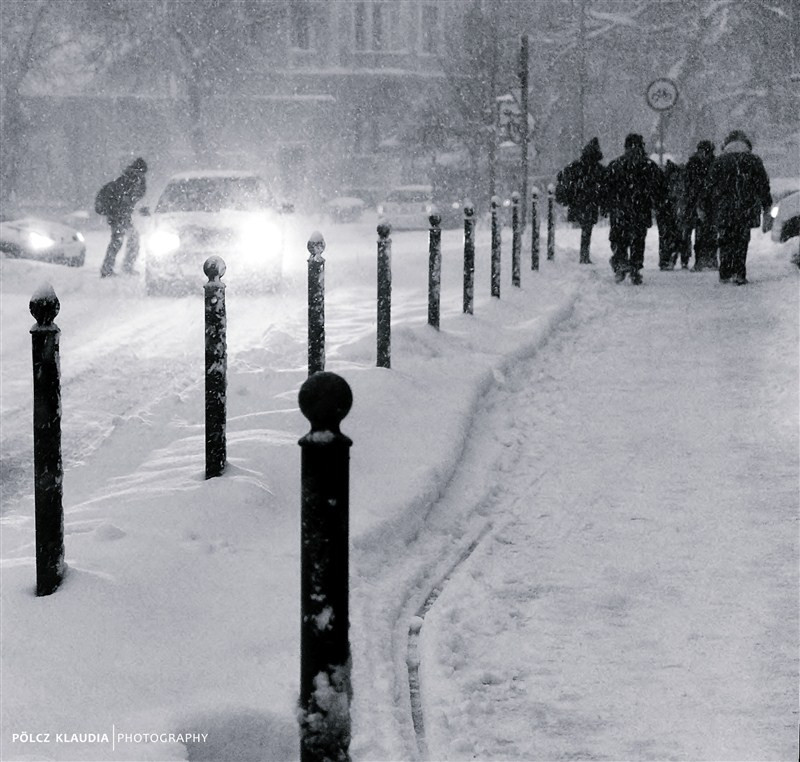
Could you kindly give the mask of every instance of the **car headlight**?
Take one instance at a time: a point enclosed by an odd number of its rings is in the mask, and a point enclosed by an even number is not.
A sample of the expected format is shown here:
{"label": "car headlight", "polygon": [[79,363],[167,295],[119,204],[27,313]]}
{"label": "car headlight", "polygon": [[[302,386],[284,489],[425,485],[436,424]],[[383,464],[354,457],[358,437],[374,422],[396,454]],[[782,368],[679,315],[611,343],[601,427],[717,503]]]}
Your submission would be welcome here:
{"label": "car headlight", "polygon": [[281,227],[273,221],[261,219],[246,222],[240,229],[239,240],[244,256],[249,259],[263,258],[267,253],[279,253],[282,243]]}
{"label": "car headlight", "polygon": [[28,235],[31,248],[35,251],[43,251],[51,247],[55,244],[55,240],[46,234],[35,231],[29,231]]}
{"label": "car headlight", "polygon": [[75,240],[79,242],[83,243],[85,242],[85,238],[83,234],[79,231],[76,231],[74,235]]}
{"label": "car headlight", "polygon": [[177,250],[180,246],[180,237],[176,232],[169,230],[157,230],[152,233],[148,239],[148,251],[156,256],[163,256],[171,253]]}
{"label": "car headlight", "polygon": [[457,201],[455,201],[451,203],[451,208],[455,209],[459,209],[460,207],[460,203]]}
{"label": "car headlight", "polygon": [[779,207],[776,203],[776,205],[773,205],[770,211],[770,217],[773,219],[777,218],[779,211]]}

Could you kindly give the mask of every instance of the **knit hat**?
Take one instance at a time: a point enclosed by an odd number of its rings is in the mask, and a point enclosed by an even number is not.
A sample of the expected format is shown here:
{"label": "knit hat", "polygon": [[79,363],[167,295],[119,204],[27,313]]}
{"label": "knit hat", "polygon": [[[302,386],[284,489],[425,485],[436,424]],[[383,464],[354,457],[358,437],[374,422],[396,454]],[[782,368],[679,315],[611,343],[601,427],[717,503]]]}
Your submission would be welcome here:
{"label": "knit hat", "polygon": [[744,132],[740,130],[733,130],[725,139],[722,144],[723,149],[729,144],[733,142],[743,142],[749,150],[752,150],[752,143]]}
{"label": "knit hat", "polygon": [[713,155],[715,151],[715,147],[713,142],[709,140],[701,140],[697,145],[696,149],[698,153],[704,153],[708,154]]}
{"label": "knit hat", "polygon": [[136,171],[143,172],[147,172],[147,166],[146,162],[143,158],[139,157],[133,161],[129,167],[129,169]]}
{"label": "knit hat", "polygon": [[626,150],[634,147],[638,147],[644,150],[644,140],[641,134],[631,133],[626,136],[624,144],[624,147]]}

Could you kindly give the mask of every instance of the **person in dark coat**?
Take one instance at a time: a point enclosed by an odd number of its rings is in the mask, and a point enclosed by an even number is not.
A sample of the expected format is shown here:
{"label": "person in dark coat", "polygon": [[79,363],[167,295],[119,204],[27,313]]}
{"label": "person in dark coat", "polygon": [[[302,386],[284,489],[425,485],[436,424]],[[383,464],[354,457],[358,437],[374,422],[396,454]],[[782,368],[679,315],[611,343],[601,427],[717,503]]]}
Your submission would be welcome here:
{"label": "person in dark coat", "polygon": [[98,194],[96,202],[96,210],[105,216],[111,229],[111,237],[101,269],[101,277],[113,276],[116,257],[127,235],[127,242],[125,258],[123,262],[123,271],[131,273],[139,252],[139,236],[132,219],[134,207],[146,194],[146,183],[145,176],[148,166],[143,158],[136,158],[123,172],[119,177],[103,186]]}
{"label": "person in dark coat", "polygon": [[721,153],[712,163],[706,178],[701,205],[701,215],[710,220],[718,232],[720,256],[719,277],[722,282],[734,281],[738,286],[747,283],[746,264],[751,228],[760,227],[762,214],[768,214],[772,201],[769,179],[761,159],[752,152],[752,143],[743,131],[735,130],[725,138]]}
{"label": "person in dark coat", "polygon": [[667,159],[663,170],[666,195],[664,207],[658,220],[659,240],[659,268],[663,270],[673,270],[679,259],[683,269],[687,269],[691,254],[691,232],[686,226],[686,180],[685,167]]}
{"label": "person in dark coat", "polygon": [[592,230],[598,219],[605,181],[605,167],[600,163],[603,157],[598,138],[594,136],[583,149],[581,157],[564,168],[558,176],[556,201],[568,207],[568,220],[577,223],[581,229],[581,237],[579,263],[591,264],[590,247]]}
{"label": "person in dark coat", "polygon": [[641,271],[644,263],[644,253],[647,231],[652,225],[653,212],[661,213],[664,208],[666,195],[664,177],[657,164],[647,157],[642,136],[632,133],[625,138],[625,153],[611,162],[607,169],[607,191],[605,199],[610,219],[610,242],[613,253],[610,262],[615,274],[615,280],[621,283],[629,272],[632,284],[642,283]]}
{"label": "person in dark coat", "polygon": [[696,152],[688,159],[686,166],[686,225],[689,237],[694,230],[694,252],[695,260],[692,271],[718,270],[717,241],[717,233],[710,219],[700,219],[698,215],[698,206],[703,192],[707,174],[715,157],[715,147],[713,141],[703,140],[697,144]]}

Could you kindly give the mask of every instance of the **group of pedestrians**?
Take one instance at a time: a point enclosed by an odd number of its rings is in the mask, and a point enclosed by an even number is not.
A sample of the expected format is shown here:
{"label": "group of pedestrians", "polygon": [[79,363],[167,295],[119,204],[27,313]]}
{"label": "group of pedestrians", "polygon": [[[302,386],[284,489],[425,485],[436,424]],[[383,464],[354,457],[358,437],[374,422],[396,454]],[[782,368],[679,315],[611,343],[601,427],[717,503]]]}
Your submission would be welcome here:
{"label": "group of pedestrians", "polygon": [[743,132],[736,130],[726,136],[719,156],[715,156],[715,145],[709,140],[699,141],[696,151],[684,167],[669,161],[663,169],[646,155],[643,136],[632,132],[625,138],[624,153],[604,167],[599,141],[595,136],[585,147],[580,158],[559,172],[555,193],[556,202],[568,207],[568,219],[581,227],[580,263],[590,263],[591,231],[601,215],[610,217],[611,264],[616,281],[622,283],[628,276],[633,284],[641,284],[646,235],[655,218],[659,231],[659,267],[664,270],[673,269],[679,260],[683,268],[689,268],[693,234],[695,262],[693,270],[718,270],[721,282],[747,283],[746,261],[751,229],[760,225],[762,214],[767,214],[772,202],[768,177],[761,160],[752,150],[752,143]]}

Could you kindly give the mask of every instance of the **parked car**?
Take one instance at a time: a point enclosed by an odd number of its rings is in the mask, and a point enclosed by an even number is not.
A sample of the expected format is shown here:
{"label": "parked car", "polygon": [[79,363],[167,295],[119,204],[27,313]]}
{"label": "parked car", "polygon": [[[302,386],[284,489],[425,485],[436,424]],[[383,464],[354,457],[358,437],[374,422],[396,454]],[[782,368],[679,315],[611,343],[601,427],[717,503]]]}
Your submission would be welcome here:
{"label": "parked car", "polygon": [[226,264],[225,282],[238,284],[254,289],[273,288],[281,281],[284,250],[285,220],[282,215],[293,208],[289,205],[279,205],[262,177],[255,173],[235,170],[209,170],[176,174],[168,180],[152,213],[146,207],[141,213],[152,221],[143,240],[147,294],[184,291],[206,281],[202,265],[211,254],[221,256]]}
{"label": "parked car", "polygon": [[429,217],[434,210],[441,216],[441,228],[457,227],[463,223],[463,201],[455,196],[443,195],[437,197],[434,187],[428,184],[398,186],[388,193],[384,201],[378,205],[378,214],[390,222],[394,230],[428,229],[430,225]]}
{"label": "parked car", "polygon": [[786,241],[795,236],[800,236],[800,191],[794,191],[786,194],[776,200],[771,209],[767,226],[771,231],[772,240],[781,243]]}
{"label": "parked car", "polygon": [[86,252],[85,240],[81,232],[70,226],[57,221],[35,217],[25,217],[0,221],[0,250],[6,257],[30,259],[76,267],[84,266]]}
{"label": "parked car", "polygon": [[325,211],[332,221],[345,223],[358,221],[361,217],[367,205],[363,199],[355,196],[350,196],[342,195],[329,200],[325,204]]}

